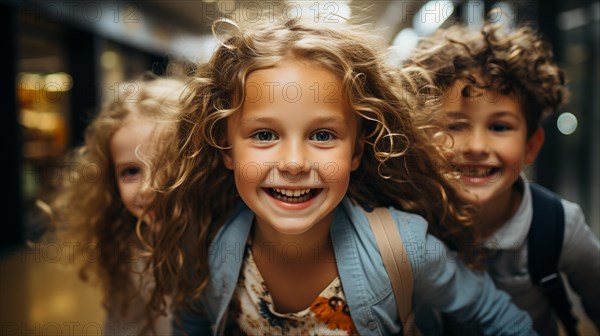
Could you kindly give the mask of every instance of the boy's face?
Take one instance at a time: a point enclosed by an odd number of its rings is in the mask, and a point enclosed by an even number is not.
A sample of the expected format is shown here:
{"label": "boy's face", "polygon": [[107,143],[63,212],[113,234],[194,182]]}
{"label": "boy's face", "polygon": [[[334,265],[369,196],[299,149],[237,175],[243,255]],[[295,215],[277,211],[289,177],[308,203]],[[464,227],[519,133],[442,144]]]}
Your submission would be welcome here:
{"label": "boy's face", "polygon": [[145,184],[148,180],[150,172],[149,161],[153,147],[151,143],[156,127],[156,122],[145,118],[139,118],[130,116],[125,119],[123,126],[117,130],[111,139],[110,144],[110,149],[114,165],[117,184],[122,201],[129,212],[137,218],[140,217],[152,199],[153,194]]}
{"label": "boy's face", "polygon": [[472,88],[470,96],[463,97],[461,93],[465,87],[465,82],[459,79],[445,92],[442,109],[446,130],[453,136],[454,142],[447,145],[452,148],[455,156],[451,159],[461,174],[461,181],[466,190],[459,188],[462,195],[472,203],[491,204],[498,202],[508,204],[513,191],[512,187],[524,166],[533,162],[543,142],[543,133],[541,129],[528,140],[525,116],[519,103],[513,96],[504,96],[495,91]]}
{"label": "boy's face", "polygon": [[236,187],[242,199],[256,215],[257,225],[275,235],[293,235],[310,234],[311,230],[327,227],[333,218],[333,211],[346,194],[351,172],[359,166],[362,145],[357,145],[357,120],[353,112],[346,106],[342,94],[340,81],[328,71],[321,67],[296,61],[287,61],[273,68],[258,70],[248,76],[245,89],[246,96],[241,110],[228,118],[228,144],[231,148],[223,152],[224,162],[227,168],[234,171]]}

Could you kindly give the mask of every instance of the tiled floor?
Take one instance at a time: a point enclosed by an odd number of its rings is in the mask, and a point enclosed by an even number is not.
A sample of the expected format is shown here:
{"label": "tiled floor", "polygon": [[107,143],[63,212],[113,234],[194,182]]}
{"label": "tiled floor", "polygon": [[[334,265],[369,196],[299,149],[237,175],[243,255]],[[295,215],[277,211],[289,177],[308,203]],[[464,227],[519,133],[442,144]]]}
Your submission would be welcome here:
{"label": "tiled floor", "polygon": [[[69,262],[69,250],[57,244],[31,250],[23,251],[0,257],[0,336],[7,335],[102,335],[104,315],[101,305],[101,297],[98,288],[88,283],[84,283],[78,278],[75,268]],[[582,335],[597,335],[588,319],[581,318],[580,328]],[[576,300],[575,311],[581,316],[581,308]]]}

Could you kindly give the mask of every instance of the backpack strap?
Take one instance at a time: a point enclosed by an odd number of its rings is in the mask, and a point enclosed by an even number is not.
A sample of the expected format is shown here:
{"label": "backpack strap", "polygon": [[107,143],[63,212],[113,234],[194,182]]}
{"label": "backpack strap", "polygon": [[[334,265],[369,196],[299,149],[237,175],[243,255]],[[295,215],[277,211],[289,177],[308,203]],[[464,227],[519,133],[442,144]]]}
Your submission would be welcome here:
{"label": "backpack strap", "polygon": [[564,216],[564,210],[559,197],[547,189],[534,183],[529,183],[532,195],[533,209],[533,217],[528,236],[528,267],[533,284],[539,286],[547,298],[551,307],[562,322],[569,336],[578,335],[576,326],[577,320],[571,312],[571,304],[566,293],[563,281],[558,269],[558,262],[561,254],[565,229]]}
{"label": "backpack strap", "polygon": [[406,336],[409,335],[417,335],[418,331],[415,325],[414,316],[412,309],[412,298],[413,284],[412,269],[406,253],[406,250],[395,222],[387,208],[376,208],[371,212],[364,211],[369,222],[375,237],[384,265],[389,277],[394,295],[398,313],[402,327],[402,334]]}

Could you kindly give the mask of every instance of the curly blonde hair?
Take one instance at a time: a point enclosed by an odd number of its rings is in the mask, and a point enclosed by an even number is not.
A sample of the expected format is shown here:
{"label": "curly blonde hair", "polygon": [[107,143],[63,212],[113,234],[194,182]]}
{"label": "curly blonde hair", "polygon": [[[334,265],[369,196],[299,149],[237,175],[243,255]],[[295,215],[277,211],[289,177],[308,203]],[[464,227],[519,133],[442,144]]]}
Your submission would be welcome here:
{"label": "curly blonde hair", "polygon": [[[138,220],[127,210],[120,197],[110,145],[111,138],[121,128],[128,117],[134,115],[165,124],[159,136],[166,136],[169,125],[173,125],[174,116],[179,114],[181,109],[180,96],[184,85],[182,81],[172,78],[150,78],[152,79],[122,83],[117,93],[108,101],[86,129],[84,144],[76,148],[64,159],[70,167],[50,204],[51,214],[56,225],[56,234],[59,239],[74,241],[75,255],[82,258],[78,262],[80,269],[80,277],[85,280],[92,279],[99,281],[103,292],[103,304],[105,308],[118,307],[126,311],[129,301],[139,293],[131,278],[134,254],[140,245],[136,235],[136,224]],[[99,256],[94,261],[86,260],[86,256]]]}
{"label": "curly blonde hair", "polygon": [[377,40],[361,26],[344,23],[336,24],[308,23],[296,19],[259,25],[241,30],[222,42],[208,63],[200,65],[188,84],[190,92],[186,99],[188,107],[181,118],[176,136],[162,154],[164,164],[154,171],[159,190],[152,208],[157,209],[160,225],[152,239],[154,249],[152,259],[157,284],[154,305],[164,310],[163,294],[176,288],[175,304],[201,296],[210,274],[208,258],[210,244],[240,198],[234,184],[233,173],[224,166],[221,153],[226,140],[226,119],[241,108],[246,80],[253,71],[274,67],[283,61],[291,59],[309,62],[326,68],[341,81],[345,99],[357,117],[366,144],[359,168],[352,173],[348,195],[354,201],[369,207],[391,206],[421,215],[429,221],[431,231],[456,250],[469,262],[473,259],[465,246],[478,238],[469,205],[459,199],[442,174],[436,149],[414,129],[407,110],[423,104],[411,93],[414,82],[411,74],[399,77],[385,65],[382,45],[370,44]]}
{"label": "curly blonde hair", "polygon": [[[409,67],[416,66],[429,72],[432,79],[443,93],[457,80],[462,79],[476,87],[496,91],[503,95],[514,95],[524,112],[527,124],[527,136],[531,136],[540,126],[542,121],[568,101],[568,91],[565,85],[564,73],[554,61],[551,46],[532,27],[524,26],[510,30],[500,24],[487,23],[478,31],[459,24],[439,30],[431,36],[423,39],[403,66]],[[468,96],[468,89],[461,93]]]}

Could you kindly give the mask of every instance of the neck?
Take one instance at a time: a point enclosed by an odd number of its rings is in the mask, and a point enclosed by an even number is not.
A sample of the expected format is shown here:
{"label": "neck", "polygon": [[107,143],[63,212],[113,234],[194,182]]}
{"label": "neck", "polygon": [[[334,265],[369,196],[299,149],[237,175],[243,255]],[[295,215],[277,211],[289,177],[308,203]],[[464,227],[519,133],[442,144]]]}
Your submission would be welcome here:
{"label": "neck", "polygon": [[483,205],[481,209],[482,217],[482,235],[484,239],[488,238],[503,226],[504,226],[509,219],[512,218],[517,211],[521,202],[523,193],[516,184],[510,189],[510,191],[488,203]]}
{"label": "neck", "polygon": [[251,249],[253,258],[268,291],[278,312],[285,313],[302,311],[311,305],[320,293],[338,276],[329,229],[331,220],[326,218],[321,225],[315,225],[307,231],[300,234],[286,235],[274,230],[270,224],[254,222],[252,235],[253,239]]}
{"label": "neck", "polygon": [[281,234],[267,227],[254,223],[252,235],[252,251],[255,256],[260,256],[267,257],[271,261],[278,264],[288,264],[297,266],[303,264],[316,263],[330,259],[333,260],[333,248],[329,231],[330,225],[316,226],[304,233],[296,235],[289,235]]}

